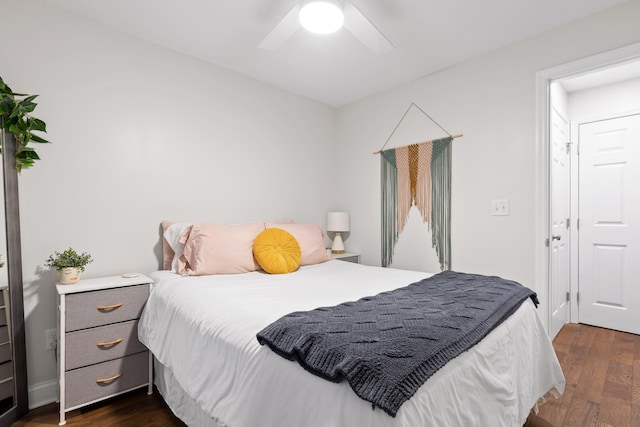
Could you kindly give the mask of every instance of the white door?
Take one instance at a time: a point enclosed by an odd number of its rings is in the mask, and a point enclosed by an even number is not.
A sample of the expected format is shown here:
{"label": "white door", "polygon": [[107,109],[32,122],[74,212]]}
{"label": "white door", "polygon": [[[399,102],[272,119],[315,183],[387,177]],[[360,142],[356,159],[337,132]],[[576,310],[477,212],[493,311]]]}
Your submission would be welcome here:
{"label": "white door", "polygon": [[569,250],[570,188],[570,178],[569,133],[569,122],[554,107],[552,111],[551,124],[551,202],[552,210],[551,214],[550,265],[550,290],[549,294],[550,302],[550,337],[555,337],[565,323],[569,322],[570,261]]}
{"label": "white door", "polygon": [[621,117],[579,125],[579,176],[579,231],[580,235],[579,252],[579,322],[639,334],[640,334],[640,114]]}

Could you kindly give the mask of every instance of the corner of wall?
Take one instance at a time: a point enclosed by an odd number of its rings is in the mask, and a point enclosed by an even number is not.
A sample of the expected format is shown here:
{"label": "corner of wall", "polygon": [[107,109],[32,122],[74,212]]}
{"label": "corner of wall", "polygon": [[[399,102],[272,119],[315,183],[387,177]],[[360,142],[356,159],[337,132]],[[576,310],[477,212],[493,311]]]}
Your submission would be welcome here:
{"label": "corner of wall", "polygon": [[34,409],[58,401],[58,384],[57,380],[50,380],[36,384],[29,387],[28,392],[29,410]]}

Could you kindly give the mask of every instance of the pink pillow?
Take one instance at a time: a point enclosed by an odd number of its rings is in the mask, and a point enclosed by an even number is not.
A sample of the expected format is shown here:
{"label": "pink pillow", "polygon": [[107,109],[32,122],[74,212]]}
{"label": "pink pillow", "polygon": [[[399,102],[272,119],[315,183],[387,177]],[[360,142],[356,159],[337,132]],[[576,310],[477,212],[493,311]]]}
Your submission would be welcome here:
{"label": "pink pillow", "polygon": [[171,270],[173,258],[175,254],[165,238],[164,239],[164,234],[168,227],[173,224],[173,222],[167,221],[162,221],[161,226],[162,224],[162,237],[163,235],[162,241],[163,263],[163,270]]}
{"label": "pink pillow", "polygon": [[179,262],[179,273],[193,276],[215,274],[232,274],[249,272],[261,269],[252,255],[253,243],[257,235],[265,229],[263,223],[249,223],[236,225],[195,224],[186,229],[179,241],[184,244],[184,250]]}
{"label": "pink pillow", "polygon": [[324,243],[324,234],[321,228],[315,224],[285,224],[265,223],[265,228],[279,228],[284,230],[293,235],[299,244],[302,252],[302,257],[300,265],[309,265],[321,263],[331,259],[326,250]]}

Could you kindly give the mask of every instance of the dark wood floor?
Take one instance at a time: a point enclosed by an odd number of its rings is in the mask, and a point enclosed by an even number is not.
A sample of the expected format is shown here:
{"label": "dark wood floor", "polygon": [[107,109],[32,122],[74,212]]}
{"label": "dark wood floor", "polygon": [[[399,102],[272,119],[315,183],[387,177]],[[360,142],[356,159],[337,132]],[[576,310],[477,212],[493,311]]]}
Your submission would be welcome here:
{"label": "dark wood floor", "polygon": [[[143,388],[109,400],[67,413],[67,426],[74,427],[147,427],[185,427],[185,424],[174,416],[157,391],[151,396],[147,395],[147,389]],[[12,425],[15,427],[27,426],[31,427],[48,426],[57,426],[59,422],[58,404],[50,404],[31,411],[24,417]]]}
{"label": "dark wood floor", "polygon": [[631,334],[583,325],[569,324],[564,326],[554,341],[554,346],[565,375],[567,386],[564,394],[560,399],[541,405],[539,416],[531,416],[524,427],[540,427],[544,426],[565,427],[585,427],[589,426],[608,427],[640,427],[640,336]]}
{"label": "dark wood floor", "polygon": [[[524,427],[640,427],[640,336],[583,325],[570,324],[565,326],[553,342],[567,381],[566,391],[560,399],[541,405],[539,414],[530,416]],[[113,427],[150,426],[185,427],[183,423],[173,416],[157,392],[149,397],[144,389],[83,409],[67,413],[67,426]],[[13,426],[53,426],[59,423],[57,404],[51,404],[32,411]]]}

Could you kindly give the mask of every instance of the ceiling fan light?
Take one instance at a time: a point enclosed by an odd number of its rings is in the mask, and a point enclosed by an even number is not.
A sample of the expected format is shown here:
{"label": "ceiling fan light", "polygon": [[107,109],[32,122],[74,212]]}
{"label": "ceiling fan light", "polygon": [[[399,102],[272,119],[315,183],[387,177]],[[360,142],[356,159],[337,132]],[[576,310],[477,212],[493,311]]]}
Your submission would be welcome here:
{"label": "ceiling fan light", "polygon": [[340,7],[333,3],[326,1],[312,1],[301,8],[299,15],[299,19],[302,26],[309,31],[318,34],[327,34],[332,33],[338,30],[343,26],[344,20],[344,14]]}

